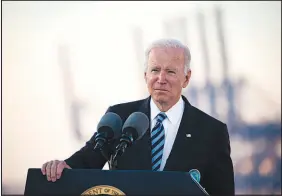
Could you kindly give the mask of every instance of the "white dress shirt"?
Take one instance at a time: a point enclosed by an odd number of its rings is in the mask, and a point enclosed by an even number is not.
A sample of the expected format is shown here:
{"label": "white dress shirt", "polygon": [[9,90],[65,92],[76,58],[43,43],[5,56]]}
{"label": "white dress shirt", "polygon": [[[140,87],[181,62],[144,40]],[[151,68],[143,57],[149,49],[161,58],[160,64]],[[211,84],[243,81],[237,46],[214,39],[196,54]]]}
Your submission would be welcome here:
{"label": "white dress shirt", "polygon": [[[161,172],[163,170],[172,148],[175,138],[177,134],[182,117],[184,109],[184,102],[181,96],[179,100],[172,108],[171,108],[166,112],[165,113],[167,117],[162,123],[164,127],[165,135],[165,139],[163,153],[160,169]],[[157,115],[161,112],[154,102],[152,98],[150,102],[151,116],[151,132],[154,127],[156,123],[157,118],[156,120]]]}

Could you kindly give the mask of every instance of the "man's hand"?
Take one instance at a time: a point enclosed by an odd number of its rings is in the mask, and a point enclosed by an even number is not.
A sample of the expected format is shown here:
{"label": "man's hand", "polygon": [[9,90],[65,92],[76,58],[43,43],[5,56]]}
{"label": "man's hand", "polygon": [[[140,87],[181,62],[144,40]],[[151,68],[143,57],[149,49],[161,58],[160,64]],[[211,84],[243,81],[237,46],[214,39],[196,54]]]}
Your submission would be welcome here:
{"label": "man's hand", "polygon": [[54,161],[45,162],[47,163],[43,164],[41,169],[42,173],[42,174],[47,176],[47,180],[50,181],[55,182],[58,178],[59,180],[64,169],[65,168],[70,169],[72,168],[68,165],[67,165],[65,161],[53,160]]}

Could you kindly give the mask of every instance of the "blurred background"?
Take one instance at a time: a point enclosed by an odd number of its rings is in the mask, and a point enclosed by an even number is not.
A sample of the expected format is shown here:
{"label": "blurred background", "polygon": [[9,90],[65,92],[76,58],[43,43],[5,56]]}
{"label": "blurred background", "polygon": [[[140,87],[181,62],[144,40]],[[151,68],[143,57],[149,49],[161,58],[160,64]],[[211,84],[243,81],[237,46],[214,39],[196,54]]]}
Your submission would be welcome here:
{"label": "blurred background", "polygon": [[146,2],[14,2],[4,1],[2,5],[2,145],[2,194],[23,194],[28,168],[40,168],[44,162],[54,159],[65,159],[82,147],[95,131],[97,123],[110,105],[144,98],[148,96],[143,75],[144,50],[151,41],[166,37],[177,38],[189,46],[192,56],[192,77],[190,83],[183,93],[193,105],[227,124],[229,129],[235,174],[236,194],[281,194],[281,2]]}

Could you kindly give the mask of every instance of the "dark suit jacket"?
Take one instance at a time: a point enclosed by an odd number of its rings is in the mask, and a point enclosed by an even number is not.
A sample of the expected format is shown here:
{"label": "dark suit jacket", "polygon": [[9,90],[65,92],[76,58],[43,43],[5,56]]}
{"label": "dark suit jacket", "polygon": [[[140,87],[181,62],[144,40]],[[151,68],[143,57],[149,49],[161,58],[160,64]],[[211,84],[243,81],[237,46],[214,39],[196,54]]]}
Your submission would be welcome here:
{"label": "dark suit jacket", "polygon": [[[230,154],[230,144],[228,131],[226,125],[196,108],[192,106],[184,96],[182,96],[185,103],[184,112],[177,135],[170,154],[164,168],[165,171],[180,171],[187,172],[193,169],[198,169],[201,174],[201,178],[200,183],[210,195],[223,195],[225,196],[234,195],[234,179],[233,166]],[[118,161],[118,169],[125,170],[151,170],[151,155],[150,132],[150,127],[145,135],[139,140],[129,147]],[[91,168],[102,169],[107,160],[99,153],[93,151],[94,141],[94,135],[86,144],[85,146],[70,157],[66,161],[69,166],[73,168]],[[130,114],[137,111],[142,112],[150,118],[150,101],[151,97],[146,99],[112,106],[106,111],[116,113],[122,118],[123,124]],[[191,134],[191,137],[186,137],[186,134]],[[111,150],[115,148],[113,146]]]}

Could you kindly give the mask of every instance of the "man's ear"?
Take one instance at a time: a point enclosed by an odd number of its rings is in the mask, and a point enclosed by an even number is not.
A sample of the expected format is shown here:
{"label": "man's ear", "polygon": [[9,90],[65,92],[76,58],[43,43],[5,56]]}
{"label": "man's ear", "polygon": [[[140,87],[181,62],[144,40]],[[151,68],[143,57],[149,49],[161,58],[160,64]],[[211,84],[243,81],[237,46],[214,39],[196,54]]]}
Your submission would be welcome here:
{"label": "man's ear", "polygon": [[189,83],[191,76],[191,71],[189,68],[189,72],[188,70],[186,77],[185,75],[185,80],[183,84],[183,88],[186,88]]}
{"label": "man's ear", "polygon": [[147,75],[145,71],[144,74],[144,79],[147,84],[147,76],[146,78]]}

